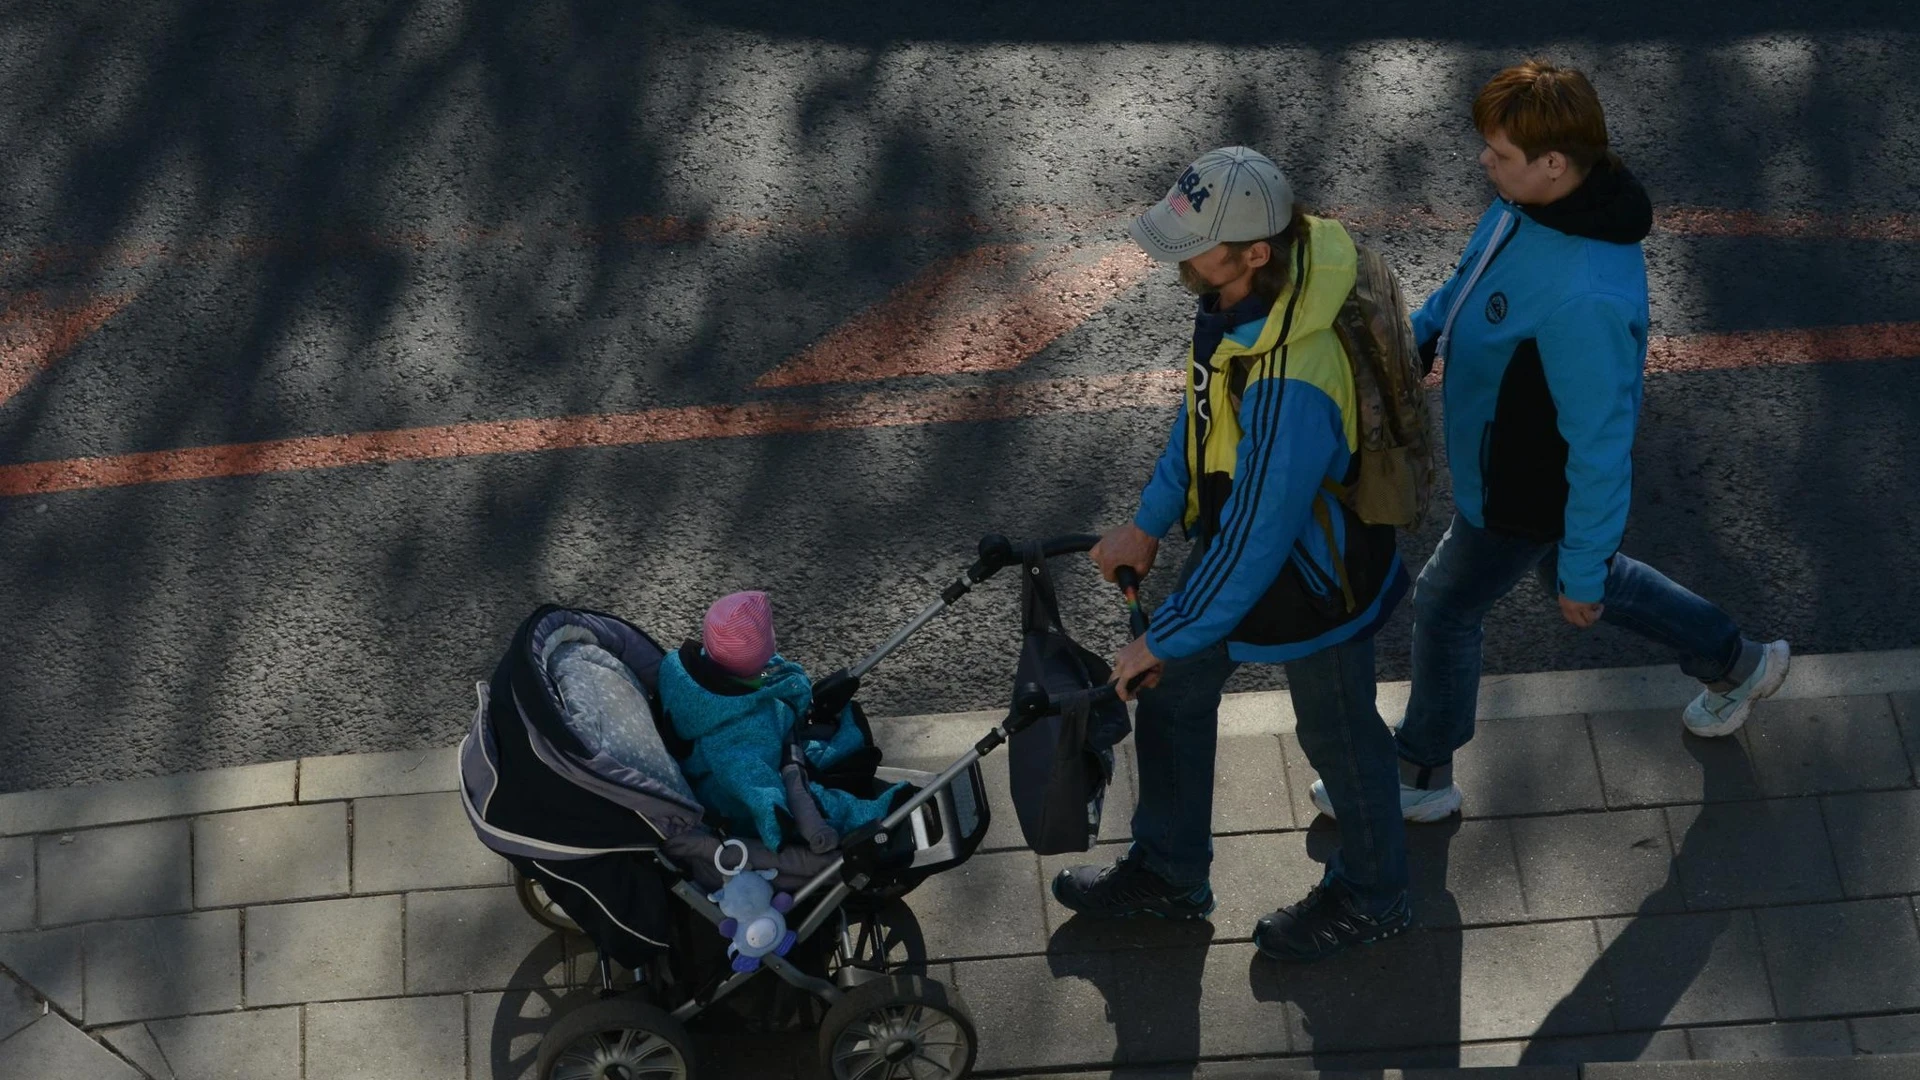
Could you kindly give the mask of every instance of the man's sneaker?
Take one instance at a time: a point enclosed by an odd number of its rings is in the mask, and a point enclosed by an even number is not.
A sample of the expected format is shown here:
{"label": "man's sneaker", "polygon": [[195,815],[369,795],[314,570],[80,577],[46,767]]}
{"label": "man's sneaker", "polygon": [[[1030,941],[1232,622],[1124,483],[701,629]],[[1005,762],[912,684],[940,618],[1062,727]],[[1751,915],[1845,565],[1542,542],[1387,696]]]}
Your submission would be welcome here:
{"label": "man's sneaker", "polygon": [[[1457,785],[1450,783],[1445,788],[1427,789],[1418,788],[1402,783],[1400,790],[1400,801],[1403,818],[1408,822],[1423,823],[1439,821],[1460,811],[1464,795]],[[1331,818],[1337,817],[1323,781],[1316,779],[1310,789],[1311,800],[1321,813]]]}
{"label": "man's sneaker", "polygon": [[1755,703],[1776,693],[1785,681],[1790,665],[1790,651],[1787,641],[1781,640],[1764,646],[1760,663],[1744,682],[1724,693],[1704,689],[1687,707],[1682,717],[1687,730],[1698,736],[1711,738],[1731,735],[1745,723]]}
{"label": "man's sneaker", "polygon": [[1109,866],[1078,866],[1061,871],[1052,882],[1052,893],[1062,905],[1074,912],[1098,918],[1116,918],[1145,915],[1175,920],[1205,919],[1216,907],[1210,884],[1182,885],[1171,883],[1129,856]]}
{"label": "man's sneaker", "polygon": [[1412,905],[1404,892],[1391,908],[1380,916],[1366,916],[1355,906],[1351,892],[1344,883],[1330,877],[1311,890],[1305,899],[1260,918],[1252,938],[1260,953],[1272,959],[1299,963],[1317,961],[1353,945],[1371,944],[1402,934],[1412,925]]}

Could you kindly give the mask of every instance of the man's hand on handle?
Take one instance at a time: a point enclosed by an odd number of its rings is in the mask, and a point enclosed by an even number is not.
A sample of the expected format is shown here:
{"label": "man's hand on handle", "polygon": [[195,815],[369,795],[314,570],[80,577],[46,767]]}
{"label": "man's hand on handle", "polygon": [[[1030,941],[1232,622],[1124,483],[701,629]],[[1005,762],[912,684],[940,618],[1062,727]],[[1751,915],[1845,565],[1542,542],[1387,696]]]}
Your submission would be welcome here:
{"label": "man's hand on handle", "polygon": [[1090,551],[1090,556],[1104,578],[1110,582],[1116,581],[1116,570],[1122,566],[1130,566],[1143,578],[1149,573],[1156,559],[1159,541],[1130,522],[1108,531]]}
{"label": "man's hand on handle", "polygon": [[1560,610],[1567,621],[1578,628],[1585,629],[1594,625],[1600,620],[1604,610],[1604,605],[1600,603],[1587,603],[1576,601],[1562,595],[1559,599]]}
{"label": "man's hand on handle", "polygon": [[1163,670],[1163,662],[1150,651],[1144,636],[1135,639],[1122,649],[1113,662],[1113,676],[1119,698],[1123,701],[1131,701],[1135,695],[1129,685],[1137,677],[1145,676],[1139,688],[1157,686]]}

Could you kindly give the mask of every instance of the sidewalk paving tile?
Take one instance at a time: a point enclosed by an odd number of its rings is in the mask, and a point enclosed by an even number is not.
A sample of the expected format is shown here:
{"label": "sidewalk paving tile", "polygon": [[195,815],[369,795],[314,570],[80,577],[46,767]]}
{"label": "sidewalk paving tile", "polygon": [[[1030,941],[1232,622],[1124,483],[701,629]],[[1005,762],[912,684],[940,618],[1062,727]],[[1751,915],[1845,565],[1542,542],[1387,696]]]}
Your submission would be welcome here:
{"label": "sidewalk paving tile", "polygon": [[1614,1016],[1619,1027],[1630,1029],[1768,1019],[1774,1016],[1772,993],[1762,959],[1760,937],[1751,911],[1646,916],[1599,921],[1603,959],[1614,993]]}
{"label": "sidewalk paving tile", "polygon": [[1210,878],[1218,906],[1212,917],[1216,940],[1250,941],[1257,919],[1285,904],[1297,902],[1324,877],[1325,867],[1312,856],[1307,833],[1292,832],[1248,834],[1215,838],[1215,860]]}
{"label": "sidewalk paving tile", "polygon": [[511,887],[408,893],[405,907],[406,993],[411,994],[457,993],[565,984],[567,971],[564,939],[529,918]]}
{"label": "sidewalk paving tile", "polygon": [[29,836],[0,839],[0,932],[30,928],[35,923],[35,840]]}
{"label": "sidewalk paving tile", "polygon": [[1681,884],[1689,907],[1698,910],[1839,899],[1843,896],[1817,799],[1803,798],[1667,808]]}
{"label": "sidewalk paving tile", "polygon": [[194,883],[196,904],[201,907],[240,905],[344,895],[349,891],[347,808],[345,802],[325,804],[252,809],[204,817],[194,820]]}
{"label": "sidewalk paving tile", "polygon": [[[1173,961],[1159,950],[1148,952],[1093,952],[954,963],[954,983],[972,1011],[981,1042],[975,1068],[979,1072],[1086,1066],[1119,1060],[1120,1051],[1145,1052],[1156,1030],[1164,1032],[1168,1022],[1163,999],[1158,1010],[1133,1004],[1153,1000],[1157,969]],[[1203,947],[1169,951],[1182,954],[1202,953]],[[1193,987],[1189,1007],[1197,1007],[1198,987]],[[1179,958],[1196,967],[1189,955]],[[1276,1020],[1274,1031],[1284,1030]]]}
{"label": "sidewalk paving tile", "polygon": [[1461,933],[1459,970],[1460,1040],[1472,1041],[1600,1033],[1611,1029],[1605,971],[1596,969],[1599,956],[1592,923],[1581,921],[1469,929]]}
{"label": "sidewalk paving tile", "polygon": [[[1215,947],[1222,974],[1208,1000],[1211,1008],[1224,1008],[1236,998],[1285,1003],[1290,1051],[1320,1055],[1337,1052],[1430,1046],[1456,1042],[1460,1037],[1461,1004],[1452,984],[1459,971],[1459,932],[1414,932],[1371,948],[1354,950],[1311,965],[1282,964],[1260,956],[1251,946]],[[1217,1051],[1231,1053],[1278,1052],[1283,1049],[1262,1032],[1242,1029],[1215,1035],[1210,1017],[1208,1041],[1230,1035],[1246,1040],[1246,1045]]]}
{"label": "sidewalk paving tile", "polygon": [[41,931],[29,931],[0,935],[0,963],[40,994],[71,1015],[83,1018],[84,991],[83,928],[75,926]]}
{"label": "sidewalk paving tile", "polygon": [[1762,1060],[1805,1057],[1845,1057],[1853,1052],[1851,1035],[1844,1020],[1813,1022],[1793,1022],[1697,1028],[1688,1032],[1696,1059],[1704,1060]]}
{"label": "sidewalk paving tile", "polygon": [[966,864],[935,876],[917,888],[908,900],[924,937],[927,958],[934,960],[1043,952],[1048,934],[1044,903],[1053,903],[1041,884],[1039,858],[1026,849],[974,855]]}
{"label": "sidewalk paving tile", "polygon": [[1920,789],[1830,796],[1821,802],[1844,889],[1849,897],[1920,892]]}
{"label": "sidewalk paving tile", "polygon": [[1883,695],[1859,697],[1764,701],[1757,705],[1748,727],[1748,738],[1763,788],[1768,795],[1789,796],[1913,786],[1913,769],[1902,753],[1903,747],[1888,698]]}
{"label": "sidewalk paving tile", "polygon": [[389,1080],[403,1076],[408,1080],[466,1080],[465,1001],[452,995],[319,1004],[307,1006],[307,1080]]}
{"label": "sidewalk paving tile", "polygon": [[1676,708],[1649,711],[1596,713],[1589,719],[1608,805],[1616,808],[1683,803],[1713,802],[1758,798],[1762,794],[1742,732],[1730,738],[1703,739],[1687,735]]}
{"label": "sidewalk paving tile", "polygon": [[1786,1018],[1920,1009],[1920,936],[1909,900],[1902,898],[1766,909],[1756,913],[1780,1016]]}
{"label": "sidewalk paving tile", "polygon": [[1849,1058],[1780,1059],[1769,1061],[1701,1061],[1635,1065],[1596,1063],[1583,1068],[1582,1080],[1913,1080],[1920,1062],[1907,1059],[1854,1056]]}
{"label": "sidewalk paving tile", "polygon": [[1212,818],[1212,828],[1215,833],[1291,830],[1295,824],[1280,739],[1270,735],[1227,736],[1218,740]]}
{"label": "sidewalk paving tile", "polygon": [[92,785],[0,795],[0,835],[18,835],[55,832],[123,822],[177,817],[257,806],[290,803],[294,797],[295,762],[287,761]]}
{"label": "sidewalk paving tile", "polygon": [[1852,1018],[1849,1022],[1852,1030],[1855,1051],[1862,1054],[1920,1054],[1920,1012],[1894,1015]]}
{"label": "sidewalk paving tile", "polygon": [[[1190,1022],[1197,1027],[1201,1054],[1213,1057],[1268,1057],[1317,1049],[1325,1051],[1353,1044],[1356,1032],[1344,1023],[1330,1023],[1322,1008],[1340,999],[1359,975],[1350,964],[1302,980],[1306,970],[1265,959],[1248,943],[1215,944],[1204,952],[1204,969],[1195,970],[1189,953],[1176,953],[1171,982],[1176,1000],[1185,1003],[1192,981],[1199,979],[1199,1011]],[[1146,999],[1129,1004],[1132,1016],[1151,1016],[1152,989]],[[1378,1008],[1391,1009],[1401,1002],[1385,994]],[[1176,1055],[1161,1052],[1156,1059],[1179,1061]],[[1183,1039],[1174,1044],[1182,1048],[1191,1044]],[[1189,1022],[1183,1006],[1181,1023]]]}
{"label": "sidewalk paving tile", "polygon": [[511,883],[511,870],[507,861],[481,845],[474,834],[457,793],[447,792],[361,799],[353,803],[353,887],[360,894]]}
{"label": "sidewalk paving tile", "polygon": [[92,1034],[103,1041],[116,1052],[155,1080],[178,1080],[144,1022],[138,1022],[127,1025],[95,1030]]}
{"label": "sidewalk paving tile", "polygon": [[1455,781],[1465,793],[1463,812],[1470,818],[1537,814],[1602,808],[1606,805],[1584,716],[1558,716],[1481,722],[1472,741],[1455,755]]}
{"label": "sidewalk paving tile", "polygon": [[382,896],[246,908],[246,1002],[251,1007],[337,999],[395,995],[402,992],[402,897]]}
{"label": "sidewalk paving tile", "polygon": [[47,1015],[0,1044],[0,1080],[50,1080],[54,1078],[85,1077],[89,1080],[143,1080],[140,1073],[57,1015]]}
{"label": "sidewalk paving tile", "polygon": [[186,820],[170,820],[42,836],[38,838],[39,894],[39,920],[42,926],[187,911],[193,908],[189,824]]}
{"label": "sidewalk paving tile", "polygon": [[1525,1080],[1529,1073],[1518,1071],[1524,1061],[1527,1070],[1567,1068],[1572,1074],[1567,1080],[1578,1080],[1578,1066],[1589,1062],[1656,1061],[1686,1061],[1691,1057],[1685,1033],[1676,1029],[1603,1035],[1470,1044],[1459,1047],[1459,1065],[1463,1068],[1498,1068],[1516,1071],[1497,1073],[1497,1080]]}
{"label": "sidewalk paving tile", "polygon": [[1891,695],[1891,702],[1905,749],[1909,758],[1910,768],[1916,777],[1920,779],[1920,692],[1910,692]]}
{"label": "sidewalk paving tile", "polygon": [[95,924],[84,927],[86,1022],[94,1025],[236,1008],[242,1004],[239,913],[230,910]]}
{"label": "sidewalk paving tile", "polygon": [[1407,827],[1412,900],[1419,925],[1434,928],[1524,920],[1525,909],[1510,822],[1503,819],[1466,821],[1456,816],[1441,822]]}
{"label": "sidewalk paving tile", "polygon": [[308,803],[458,790],[458,745],[432,749],[302,758],[299,762],[299,802]]}
{"label": "sidewalk paving tile", "polygon": [[[1117,748],[1114,775],[1106,794],[1098,836],[1101,841],[1116,841],[1131,839],[1131,819],[1137,804],[1137,788],[1138,764],[1134,744],[1130,738]],[[1003,775],[1006,771],[1003,764],[999,770]]]}
{"label": "sidewalk paving tile", "polygon": [[535,1069],[540,1042],[555,1020],[556,1014],[586,1001],[570,1001],[552,989],[470,994],[467,1000],[470,1074],[477,1080],[538,1080]]}
{"label": "sidewalk paving tile", "polygon": [[300,1080],[302,1051],[301,1011],[297,1006],[215,1014],[149,1021],[146,1026],[179,1080]]}
{"label": "sidewalk paving tile", "polygon": [[1663,810],[1646,809],[1513,820],[1511,825],[1518,854],[1519,874],[1528,914],[1535,918],[1572,918],[1684,909],[1684,902],[1676,881]]}
{"label": "sidewalk paving tile", "polygon": [[27,984],[0,973],[0,1040],[4,1040],[35,1021],[47,1011],[39,998]]}

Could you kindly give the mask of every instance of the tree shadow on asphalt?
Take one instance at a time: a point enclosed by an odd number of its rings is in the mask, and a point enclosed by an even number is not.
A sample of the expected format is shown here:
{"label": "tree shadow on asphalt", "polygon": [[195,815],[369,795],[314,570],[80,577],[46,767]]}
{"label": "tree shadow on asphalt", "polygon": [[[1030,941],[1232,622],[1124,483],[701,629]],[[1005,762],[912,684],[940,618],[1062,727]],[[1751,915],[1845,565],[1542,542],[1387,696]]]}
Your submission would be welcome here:
{"label": "tree shadow on asphalt", "polygon": [[1293,42],[1322,45],[1405,36],[1523,49],[1552,38],[1614,42],[1673,36],[1741,37],[1772,32],[1870,30],[1913,24],[1911,9],[1896,0],[1870,0],[1840,8],[1805,5],[1725,5],[1706,9],[1669,5],[1640,6],[1628,14],[1617,8],[1518,8],[1485,0],[1437,6],[1402,0],[1392,4],[1317,8],[1306,18],[1296,8],[1249,9],[1228,20],[1200,4],[1118,4],[1097,0],[1034,5],[997,0],[953,5],[868,5],[839,0],[805,5],[774,5],[751,0],[713,0],[700,6],[700,17],[715,24],[771,33],[869,45],[897,41],[1106,43],[1141,42],[1249,45]]}
{"label": "tree shadow on asphalt", "polygon": [[[1714,104],[1676,144],[1696,146],[1712,181],[1664,184],[1668,198],[1768,207],[1802,140],[1822,162],[1902,138],[1904,99],[1845,94],[1844,71],[1899,84],[1898,60],[1815,49],[1806,97],[1742,121],[1767,72],[1735,73],[1719,52],[1753,35],[1914,28],[1909,4],[1554,13],[1433,8],[1253,13],[1232,28],[1154,7],[702,5],[358,3],[321,9],[180,0],[133,9],[96,2],[17,18],[5,84],[26,121],[0,136],[0,188],[19,193],[4,232],[0,288],[126,292],[135,299],[99,334],[0,407],[0,461],[45,460],[403,427],[733,403],[744,395],[791,403],[807,394],[749,391],[757,378],[929,267],[1008,233],[1009,215],[1054,200],[1106,211],[1152,199],[1199,144],[1229,140],[1280,144],[1306,189],[1423,205],[1463,197],[1476,177],[1441,178],[1473,85],[1498,58],[1549,39],[1629,73],[1640,42],[1679,41],[1675,99]],[[7,499],[0,514],[15,572],[3,595],[21,612],[0,684],[0,732],[27,750],[0,765],[0,791],[324,753],[441,746],[458,736],[467,694],[528,610],[546,600],[612,609],[677,640],[719,591],[762,584],[782,597],[783,644],[815,669],[835,667],[899,624],[960,566],[980,532],[1077,532],[1125,517],[1131,491],[1050,464],[1071,459],[1089,472],[1151,462],[1167,418],[1158,408],[1071,424],[969,424],[731,441],[722,454],[683,444],[511,455]],[[1848,373],[1807,374],[1831,401],[1792,464],[1805,509],[1759,530],[1825,553],[1840,516],[1852,556],[1821,563],[1790,617],[1829,643],[1856,644],[1849,603],[1878,604],[1856,567],[1906,565],[1875,498],[1920,452],[1907,434],[1866,480],[1833,473],[1827,441],[1854,447]],[[953,673],[1012,660],[1005,616],[986,607],[954,615],[946,650],[903,653],[874,702],[881,712],[974,707],[1002,693]],[[1029,95],[991,50],[956,56],[952,44],[1040,44],[1040,80],[1085,92],[1047,106],[1110,124],[1104,143],[1032,133]],[[1436,99],[1382,148],[1367,118],[1415,95],[1412,75],[1364,64],[1380,40],[1423,40],[1460,62],[1426,75]],[[1088,104],[1125,70],[1084,43],[1165,43],[1128,60],[1177,70],[1181,50],[1205,47],[1203,62],[1159,101]],[[1139,310],[1172,311],[1171,288],[1054,349],[1101,342],[1085,370],[1145,370],[1159,345],[1135,347]],[[1805,581],[1801,570],[1689,531],[1713,581]],[[1295,43],[1287,69],[1329,90],[1297,95],[1225,47]],[[1748,266],[1711,265],[1704,314],[1752,302]],[[906,381],[908,389],[996,384],[1052,373],[1050,352],[1021,372]],[[1524,662],[1563,668],[1618,655],[1569,637]],[[1816,176],[1856,206],[1884,176],[1859,165]],[[1703,499],[1722,481],[1707,449],[1674,437],[1676,459],[1698,461]],[[1825,252],[1791,276],[1846,279],[1845,253]],[[1876,406],[1893,411],[1909,386],[1888,375]],[[1836,300],[1843,287],[1792,302],[1794,318]],[[1117,629],[1117,608],[1099,596],[1083,610]],[[1905,625],[1886,615],[1872,640],[1891,645]]]}

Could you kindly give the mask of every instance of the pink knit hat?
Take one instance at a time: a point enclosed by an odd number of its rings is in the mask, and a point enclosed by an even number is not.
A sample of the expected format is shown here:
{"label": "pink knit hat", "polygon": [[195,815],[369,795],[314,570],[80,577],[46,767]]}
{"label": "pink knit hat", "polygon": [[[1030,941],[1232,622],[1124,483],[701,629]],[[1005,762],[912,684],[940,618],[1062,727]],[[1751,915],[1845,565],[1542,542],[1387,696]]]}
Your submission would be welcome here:
{"label": "pink knit hat", "polygon": [[741,677],[750,677],[762,673],[777,650],[768,595],[760,591],[745,591],[722,597],[709,608],[703,624],[703,645],[706,655],[724,670]]}

